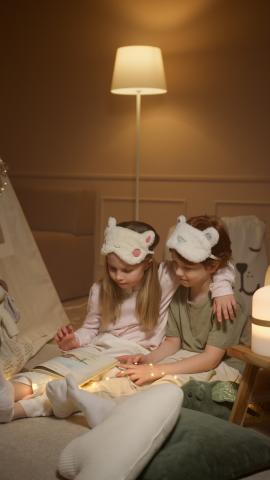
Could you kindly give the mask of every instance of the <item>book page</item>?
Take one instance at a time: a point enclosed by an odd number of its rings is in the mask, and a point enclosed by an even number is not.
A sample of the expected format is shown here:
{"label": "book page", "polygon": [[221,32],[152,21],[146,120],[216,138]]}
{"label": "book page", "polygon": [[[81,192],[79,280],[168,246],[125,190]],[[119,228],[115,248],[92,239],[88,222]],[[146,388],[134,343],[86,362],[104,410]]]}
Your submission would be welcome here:
{"label": "book page", "polygon": [[59,356],[37,365],[33,370],[42,372],[53,373],[63,377],[70,374],[74,377],[76,381],[80,386],[91,381],[96,381],[107,371],[113,368],[118,362],[116,359],[109,358],[102,355],[92,355],[86,359],[80,360],[69,354],[63,356]]}

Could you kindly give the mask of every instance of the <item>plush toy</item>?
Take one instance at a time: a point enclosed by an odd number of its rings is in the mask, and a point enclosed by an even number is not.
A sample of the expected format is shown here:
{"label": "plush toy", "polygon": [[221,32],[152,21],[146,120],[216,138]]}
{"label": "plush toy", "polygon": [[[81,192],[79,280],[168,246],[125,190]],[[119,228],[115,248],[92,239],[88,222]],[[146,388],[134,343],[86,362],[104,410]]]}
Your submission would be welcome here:
{"label": "plush toy", "polygon": [[204,412],[224,419],[228,419],[231,411],[232,406],[237,394],[238,384],[227,381],[203,382],[192,379],[182,387],[184,394],[184,398],[183,407]]}

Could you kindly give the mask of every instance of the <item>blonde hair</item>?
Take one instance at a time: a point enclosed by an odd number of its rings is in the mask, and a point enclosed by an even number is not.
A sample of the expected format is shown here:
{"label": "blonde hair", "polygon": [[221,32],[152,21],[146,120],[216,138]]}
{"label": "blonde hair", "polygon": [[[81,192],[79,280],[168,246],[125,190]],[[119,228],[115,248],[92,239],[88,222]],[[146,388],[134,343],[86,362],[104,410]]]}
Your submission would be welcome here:
{"label": "blonde hair", "polygon": [[[157,324],[159,315],[161,296],[161,289],[158,274],[158,266],[156,261],[150,255],[142,262],[150,262],[146,268],[143,279],[138,292],[136,302],[135,314],[143,331],[151,331]],[[115,324],[120,314],[121,305],[127,297],[127,293],[119,287],[111,278],[108,271],[107,261],[106,260],[104,276],[100,282],[100,291],[99,302],[101,313],[101,330],[106,330],[107,326],[111,323]],[[148,230],[153,230],[155,234],[155,239],[152,246],[153,250],[159,242],[159,236],[153,227],[143,222],[133,221],[119,223],[118,226],[130,229],[141,233]]]}

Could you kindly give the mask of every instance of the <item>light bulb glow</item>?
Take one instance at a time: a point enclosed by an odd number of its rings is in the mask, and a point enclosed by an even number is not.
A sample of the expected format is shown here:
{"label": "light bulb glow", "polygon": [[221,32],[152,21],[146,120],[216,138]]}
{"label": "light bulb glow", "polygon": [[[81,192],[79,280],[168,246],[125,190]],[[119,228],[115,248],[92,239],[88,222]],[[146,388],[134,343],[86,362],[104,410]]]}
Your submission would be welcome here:
{"label": "light bulb glow", "polygon": [[162,55],[160,48],[151,46],[125,46],[117,49],[112,80],[111,93],[123,95],[137,95],[138,92],[142,95],[153,95],[166,93],[167,89],[164,69]]}
{"label": "light bulb glow", "polygon": [[266,356],[270,356],[270,285],[266,285],[255,292],[253,296],[252,305],[252,314],[253,320],[252,327],[251,350],[255,353]]}

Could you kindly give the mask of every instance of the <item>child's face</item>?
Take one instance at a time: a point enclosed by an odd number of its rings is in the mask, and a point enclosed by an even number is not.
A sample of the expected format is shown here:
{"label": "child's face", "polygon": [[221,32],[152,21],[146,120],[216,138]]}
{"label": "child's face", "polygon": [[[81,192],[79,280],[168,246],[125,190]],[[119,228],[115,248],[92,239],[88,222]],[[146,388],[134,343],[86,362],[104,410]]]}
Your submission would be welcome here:
{"label": "child's face", "polygon": [[213,268],[207,267],[201,263],[192,264],[190,265],[184,262],[177,256],[176,252],[172,251],[171,253],[173,262],[174,269],[177,276],[180,280],[181,285],[187,287],[187,288],[201,285],[206,282],[211,280],[211,276],[214,270]]}
{"label": "child's face", "polygon": [[145,271],[149,265],[149,261],[144,261],[139,264],[135,265],[130,265],[121,260],[116,254],[112,253],[107,256],[107,266],[109,275],[112,280],[116,283],[118,287],[125,290],[128,289],[135,288],[140,285],[144,275]]}

